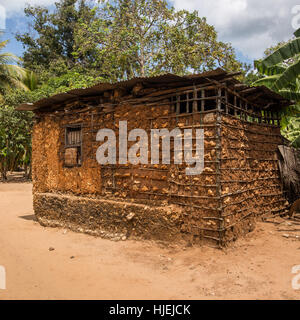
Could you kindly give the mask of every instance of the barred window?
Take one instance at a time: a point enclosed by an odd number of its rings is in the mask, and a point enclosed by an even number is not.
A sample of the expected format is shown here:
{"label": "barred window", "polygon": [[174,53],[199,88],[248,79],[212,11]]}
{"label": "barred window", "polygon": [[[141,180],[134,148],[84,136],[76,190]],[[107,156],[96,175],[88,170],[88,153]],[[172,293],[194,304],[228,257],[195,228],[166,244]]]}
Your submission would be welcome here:
{"label": "barred window", "polygon": [[82,129],[81,125],[68,125],[65,130],[65,158],[64,160],[65,166],[69,167],[80,166],[82,161]]}

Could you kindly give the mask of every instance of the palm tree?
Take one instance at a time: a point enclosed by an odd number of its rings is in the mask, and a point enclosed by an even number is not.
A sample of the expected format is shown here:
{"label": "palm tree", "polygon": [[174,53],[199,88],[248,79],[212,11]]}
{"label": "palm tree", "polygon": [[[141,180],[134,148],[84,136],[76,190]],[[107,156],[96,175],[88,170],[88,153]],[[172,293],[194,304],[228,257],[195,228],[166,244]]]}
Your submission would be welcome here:
{"label": "palm tree", "polygon": [[16,56],[11,53],[2,53],[2,49],[3,50],[7,44],[8,40],[0,42],[0,92],[1,96],[7,89],[15,88],[19,88],[23,89],[27,91],[27,90],[32,89],[27,85],[31,82],[26,83],[26,80],[30,79],[30,77],[27,70],[19,66],[14,64],[21,60]]}
{"label": "palm tree", "polygon": [[272,90],[277,92],[284,97],[295,102],[294,106],[290,106],[287,110],[282,110],[282,124],[283,134],[292,141],[292,144],[297,147],[300,147],[300,134],[299,136],[300,129],[299,125],[300,109],[300,28],[294,34],[295,38],[280,46],[279,48],[262,60],[255,61],[254,64],[259,73],[266,76],[252,83],[255,86],[264,85]]}
{"label": "palm tree", "polygon": [[[2,178],[6,180],[7,170],[15,170],[16,164],[25,166],[25,174],[29,176],[31,167],[30,163],[31,147],[30,131],[31,123],[30,115],[26,119],[25,115],[16,115],[18,112],[14,110],[14,108],[5,105],[5,94],[9,96],[12,90],[19,89],[27,91],[37,89],[37,80],[35,74],[15,64],[21,60],[11,53],[4,53],[2,52],[8,41],[0,41],[0,119],[1,117],[0,126],[0,170]],[[22,131],[23,126],[26,126],[26,130]],[[29,173],[26,171],[29,163]]]}

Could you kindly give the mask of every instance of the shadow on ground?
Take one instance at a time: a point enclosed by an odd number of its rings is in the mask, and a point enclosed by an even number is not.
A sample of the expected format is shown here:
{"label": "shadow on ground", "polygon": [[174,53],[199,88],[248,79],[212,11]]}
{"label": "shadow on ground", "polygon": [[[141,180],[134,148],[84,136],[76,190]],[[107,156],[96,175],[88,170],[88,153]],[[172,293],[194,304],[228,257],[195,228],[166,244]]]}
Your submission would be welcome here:
{"label": "shadow on ground", "polygon": [[34,215],[25,215],[23,216],[19,216],[19,218],[21,218],[25,220],[32,221],[37,221],[36,216]]}
{"label": "shadow on ground", "polygon": [[22,171],[18,172],[10,172],[7,174],[7,178],[5,181],[0,175],[0,182],[5,183],[22,183],[31,182],[31,179],[27,178],[24,173],[25,172]]}

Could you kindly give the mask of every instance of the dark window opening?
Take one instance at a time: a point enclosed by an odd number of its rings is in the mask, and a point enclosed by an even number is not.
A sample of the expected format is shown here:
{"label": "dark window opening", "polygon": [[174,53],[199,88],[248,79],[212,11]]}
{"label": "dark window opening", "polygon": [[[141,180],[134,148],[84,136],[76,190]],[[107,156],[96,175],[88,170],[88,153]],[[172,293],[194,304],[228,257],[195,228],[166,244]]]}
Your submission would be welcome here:
{"label": "dark window opening", "polygon": [[204,106],[204,111],[215,110],[217,108],[216,103],[216,101],[212,100],[206,100]]}
{"label": "dark window opening", "polygon": [[199,90],[201,91],[197,91],[196,95],[197,101],[197,111],[200,112],[202,111],[202,104],[201,100],[197,100],[200,99],[201,99],[204,94],[204,90]]}
{"label": "dark window opening", "polygon": [[188,111],[189,113],[193,113],[193,104],[194,96],[193,92],[190,92],[188,95],[188,100],[189,98],[188,105]]}
{"label": "dark window opening", "polygon": [[186,113],[186,104],[187,104],[185,100],[186,100],[186,96],[184,95],[180,95],[180,109],[179,113],[182,114],[182,113]]}
{"label": "dark window opening", "polygon": [[64,160],[65,166],[69,167],[80,166],[82,161],[82,129],[81,125],[71,125],[66,127],[65,132],[65,158]]}
{"label": "dark window opening", "polygon": [[208,111],[217,109],[217,92],[214,88],[213,90],[205,90],[204,110],[204,111]]}
{"label": "dark window opening", "polygon": [[178,96],[176,102],[175,108],[179,114],[190,113],[194,112],[193,111],[193,93],[188,93],[190,94],[186,94]]}
{"label": "dark window opening", "polygon": [[170,100],[170,101],[172,105],[172,112],[175,113],[176,113],[177,108],[176,107],[176,96],[172,96]]}
{"label": "dark window opening", "polygon": [[228,94],[228,112],[230,115],[234,115],[234,95],[230,94]]}
{"label": "dark window opening", "polygon": [[205,90],[205,96],[208,97],[216,97],[217,95],[216,90],[214,89],[210,90]]}

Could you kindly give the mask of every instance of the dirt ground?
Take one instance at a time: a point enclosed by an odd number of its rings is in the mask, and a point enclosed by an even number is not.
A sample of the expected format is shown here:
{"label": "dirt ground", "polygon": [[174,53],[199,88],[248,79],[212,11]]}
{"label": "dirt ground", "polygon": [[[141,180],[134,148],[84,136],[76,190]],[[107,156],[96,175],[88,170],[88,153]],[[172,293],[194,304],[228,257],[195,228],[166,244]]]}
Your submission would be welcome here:
{"label": "dirt ground", "polygon": [[300,238],[286,238],[285,227],[291,232],[291,226],[286,222],[278,224],[260,222],[254,231],[224,250],[220,250],[207,247],[185,247],[177,245],[167,246],[152,242],[130,240],[117,242],[102,239],[61,229],[42,228],[34,219],[32,207],[31,183],[0,183],[0,265],[4,266],[6,271],[6,290],[0,290],[0,299],[210,299],[300,299],[300,291],[292,288],[292,279],[295,275],[291,273],[292,266],[300,265]]}

